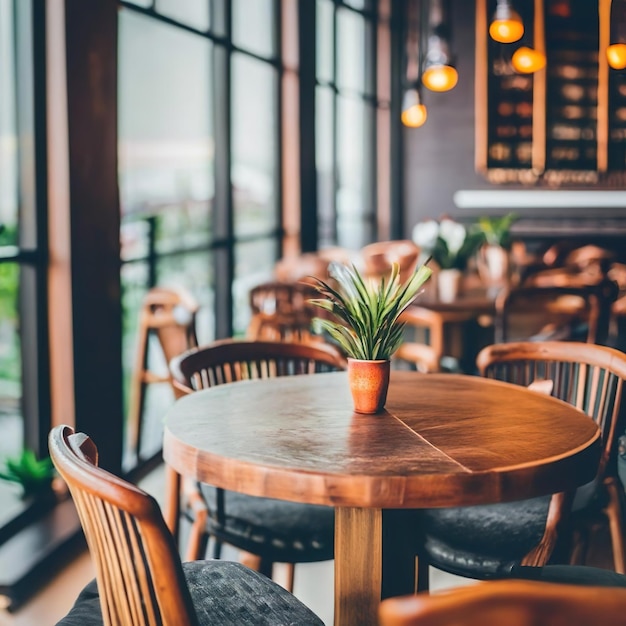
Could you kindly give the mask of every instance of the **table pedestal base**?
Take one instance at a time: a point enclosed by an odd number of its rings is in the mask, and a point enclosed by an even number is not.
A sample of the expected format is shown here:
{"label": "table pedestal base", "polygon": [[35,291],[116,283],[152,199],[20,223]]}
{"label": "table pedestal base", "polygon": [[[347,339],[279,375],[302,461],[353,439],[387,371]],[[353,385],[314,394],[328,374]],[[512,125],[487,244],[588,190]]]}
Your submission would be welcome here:
{"label": "table pedestal base", "polygon": [[351,508],[337,508],[335,512],[335,585],[334,626],[378,626],[378,608],[381,598],[414,593],[416,564],[414,544],[417,530],[407,523],[407,511]]}

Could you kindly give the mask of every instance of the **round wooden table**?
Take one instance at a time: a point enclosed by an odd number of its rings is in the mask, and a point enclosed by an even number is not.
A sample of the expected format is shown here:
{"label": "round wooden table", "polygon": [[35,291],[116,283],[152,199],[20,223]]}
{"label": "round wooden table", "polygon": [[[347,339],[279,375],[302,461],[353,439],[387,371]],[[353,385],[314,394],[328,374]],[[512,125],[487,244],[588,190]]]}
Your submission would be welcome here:
{"label": "round wooden table", "polygon": [[[600,454],[600,433],[594,422],[570,405],[521,387],[471,376],[393,371],[385,411],[377,415],[353,414],[346,372],[245,381],[200,391],[178,400],[166,418],[163,452],[165,461],[178,473],[220,487],[249,494],[336,507],[335,560],[335,624],[343,626],[376,624],[380,598],[411,592],[415,561],[407,543],[413,533],[393,509],[443,507],[491,503],[522,499],[574,488],[594,478]],[[177,515],[177,504],[170,497],[168,518]]]}

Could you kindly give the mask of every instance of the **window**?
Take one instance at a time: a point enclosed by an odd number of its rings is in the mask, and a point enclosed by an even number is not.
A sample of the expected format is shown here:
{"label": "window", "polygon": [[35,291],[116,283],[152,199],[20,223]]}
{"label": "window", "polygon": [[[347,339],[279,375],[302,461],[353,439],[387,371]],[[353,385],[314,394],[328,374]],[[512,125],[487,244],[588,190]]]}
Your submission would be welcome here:
{"label": "window", "polygon": [[[219,337],[244,334],[249,318],[248,292],[252,286],[269,278],[280,251],[281,233],[278,165],[280,161],[279,100],[282,67],[277,52],[279,13],[275,0],[235,1],[157,0],[154,6],[146,2],[123,2],[119,17],[118,95],[119,103],[119,177],[121,212],[124,378],[127,397],[136,348],[138,312],[143,297],[151,286],[183,286],[193,293],[202,307],[197,323],[200,340],[206,342]],[[143,429],[150,440],[142,442],[147,451],[160,449],[160,421],[172,394],[166,386],[151,385],[147,395],[145,420],[156,427]],[[166,363],[150,363],[151,369],[166,368]]]}
{"label": "window", "polygon": [[317,0],[316,9],[316,157],[318,212],[318,247],[337,245],[355,250],[376,239],[378,233],[377,168],[379,110],[389,110],[389,94],[377,94],[376,56],[380,16],[372,7],[373,3],[365,1],[340,2],[331,0]]}
{"label": "window", "polygon": [[[0,0],[0,432],[0,461],[19,454],[25,446],[39,454],[47,454],[46,438],[49,427],[49,391],[47,353],[45,290],[45,257],[42,239],[45,235],[44,203],[45,195],[37,185],[43,166],[39,158],[43,144],[38,115],[45,110],[45,102],[35,102],[36,80],[42,80],[35,70],[35,62],[42,62],[36,53],[33,9],[29,1]],[[18,491],[11,485],[0,481],[0,525],[14,517],[21,507]]]}

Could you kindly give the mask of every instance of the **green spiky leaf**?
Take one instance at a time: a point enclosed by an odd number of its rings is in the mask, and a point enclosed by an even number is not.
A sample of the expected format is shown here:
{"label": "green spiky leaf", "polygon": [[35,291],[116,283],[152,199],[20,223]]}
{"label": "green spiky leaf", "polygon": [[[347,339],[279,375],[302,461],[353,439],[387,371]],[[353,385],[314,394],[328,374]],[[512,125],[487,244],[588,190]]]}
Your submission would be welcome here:
{"label": "green spiky leaf", "polygon": [[413,302],[432,273],[431,269],[425,264],[418,268],[405,283],[400,283],[398,263],[393,263],[390,276],[377,282],[364,279],[354,265],[350,267],[336,263],[331,264],[330,273],[337,283],[336,289],[321,279],[313,278],[315,288],[323,298],[311,299],[310,303],[332,314],[335,319],[316,318],[316,325],[328,333],[342,348],[347,355],[355,359],[370,360],[389,359],[399,346],[403,337],[403,325],[398,320],[402,312]]}

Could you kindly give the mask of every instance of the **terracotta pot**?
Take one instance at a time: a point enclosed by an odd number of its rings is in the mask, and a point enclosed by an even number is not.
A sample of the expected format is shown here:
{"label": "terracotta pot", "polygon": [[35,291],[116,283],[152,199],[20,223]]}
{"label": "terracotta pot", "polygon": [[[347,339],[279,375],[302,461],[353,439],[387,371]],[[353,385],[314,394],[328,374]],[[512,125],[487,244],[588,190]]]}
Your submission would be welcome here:
{"label": "terracotta pot", "polygon": [[389,382],[390,370],[390,360],[361,360],[348,358],[348,378],[354,404],[354,410],[359,413],[370,414],[377,413],[382,410],[385,404]]}

